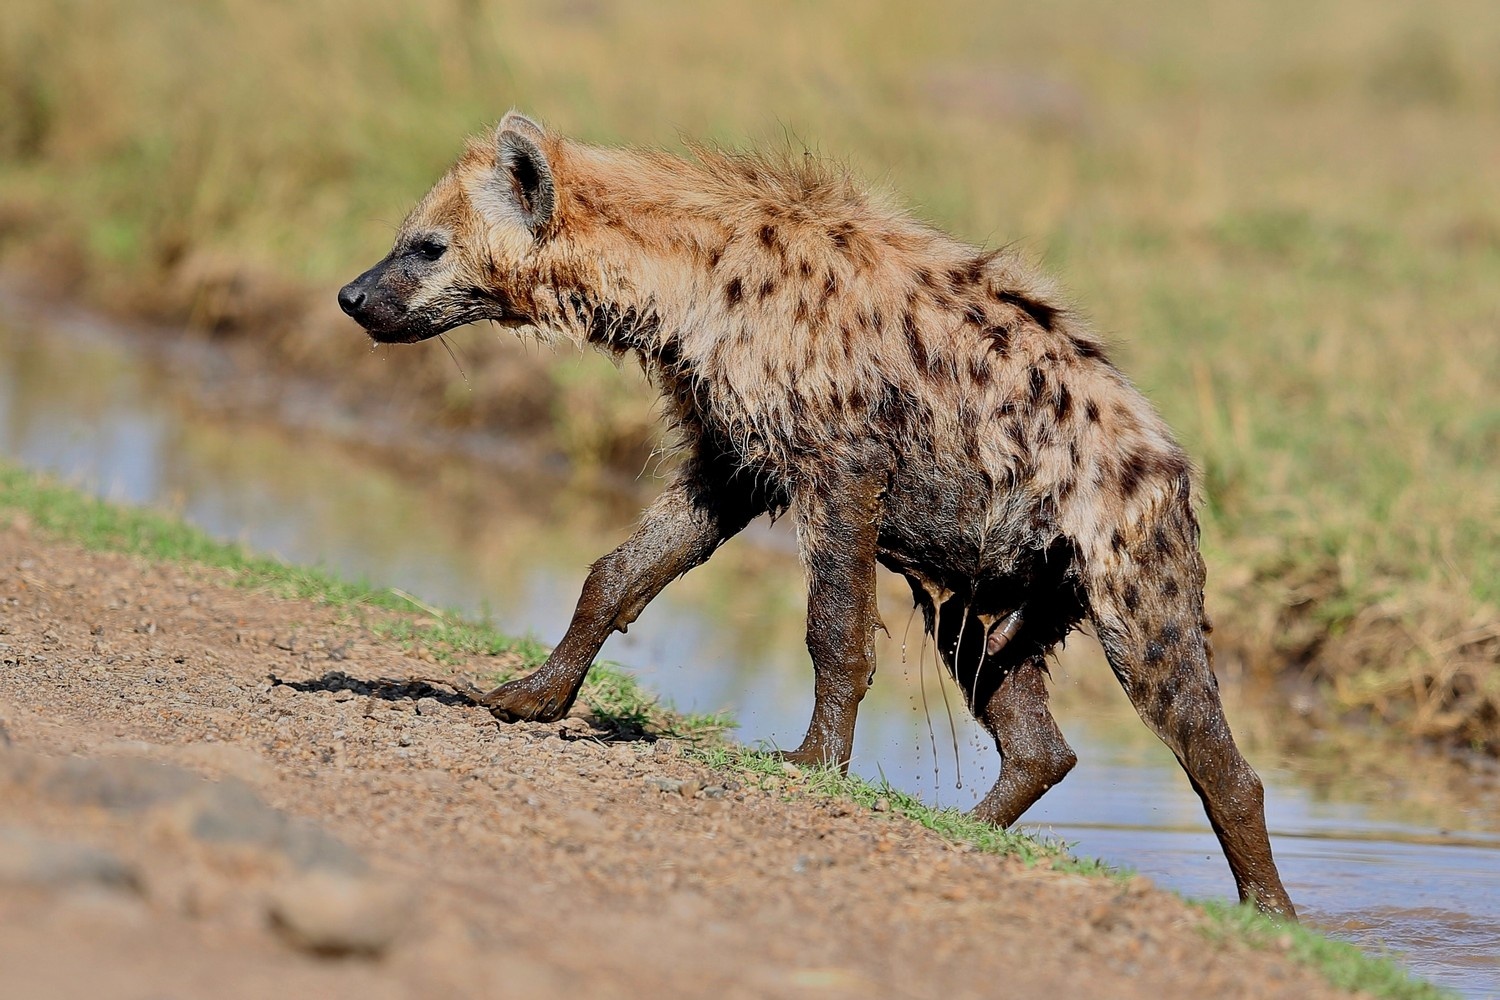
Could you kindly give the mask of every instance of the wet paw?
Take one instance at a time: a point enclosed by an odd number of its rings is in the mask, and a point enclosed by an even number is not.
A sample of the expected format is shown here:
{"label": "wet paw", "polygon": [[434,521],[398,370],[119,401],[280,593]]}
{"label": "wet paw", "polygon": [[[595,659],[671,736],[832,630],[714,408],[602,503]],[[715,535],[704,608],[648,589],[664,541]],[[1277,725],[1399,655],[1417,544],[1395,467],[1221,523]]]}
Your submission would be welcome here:
{"label": "wet paw", "polygon": [[536,674],[508,682],[477,699],[478,704],[486,708],[498,719],[505,722],[551,722],[562,718],[567,712],[573,700],[573,691],[558,691],[554,686],[533,681]]}
{"label": "wet paw", "polygon": [[797,749],[786,751],[775,751],[774,756],[800,767],[814,768],[829,765],[837,766],[842,771],[847,772],[850,753],[846,753],[840,758],[837,752],[820,744],[809,745],[805,743]]}

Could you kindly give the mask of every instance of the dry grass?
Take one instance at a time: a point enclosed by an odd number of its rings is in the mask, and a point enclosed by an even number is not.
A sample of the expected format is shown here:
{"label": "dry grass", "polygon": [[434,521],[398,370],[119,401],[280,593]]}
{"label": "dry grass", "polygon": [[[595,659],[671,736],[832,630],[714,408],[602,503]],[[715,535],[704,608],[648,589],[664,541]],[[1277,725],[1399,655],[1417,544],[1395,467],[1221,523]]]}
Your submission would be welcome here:
{"label": "dry grass", "polygon": [[[779,2],[489,4],[332,0],[322,3],[12,0],[0,25],[0,242],[10,268],[38,263],[101,299],[230,332],[278,328],[270,342],[293,362],[376,384],[393,376],[319,306],[306,318],[299,288],[325,289],[382,253],[391,226],[470,133],[516,104],[588,139],[675,145],[677,132],[729,141],[809,142],[906,195],[925,216],[978,242],[1024,241],[1119,342],[1121,360],[1159,403],[1205,469],[1205,519],[1221,638],[1253,669],[1306,671],[1341,709],[1366,711],[1420,734],[1500,752],[1500,403],[1500,203],[1492,190],[1500,143],[1500,9],[1482,0],[1403,4],[1064,0],[1063,4]],[[402,388],[461,423],[548,423],[574,455],[597,462],[639,462],[649,417],[637,383],[596,362],[555,364],[480,335],[464,340],[476,392],[466,394],[440,351],[401,356]]]}

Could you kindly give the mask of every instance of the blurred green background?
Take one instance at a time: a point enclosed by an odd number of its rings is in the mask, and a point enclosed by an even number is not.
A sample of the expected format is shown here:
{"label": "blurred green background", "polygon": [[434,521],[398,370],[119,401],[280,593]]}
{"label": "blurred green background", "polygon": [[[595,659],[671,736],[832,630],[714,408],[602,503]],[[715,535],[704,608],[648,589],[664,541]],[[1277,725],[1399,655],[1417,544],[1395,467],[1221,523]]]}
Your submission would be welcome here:
{"label": "blurred green background", "polygon": [[[679,147],[679,136],[800,146],[846,162],[931,221],[979,244],[1020,243],[1114,342],[1116,357],[1175,425],[1204,472],[1206,536],[1222,650],[1235,664],[1274,676],[1297,670],[1321,682],[1337,704],[1457,744],[1500,752],[1500,5],[1489,2],[1229,2],[1065,0],[1051,5],[948,0],[919,4],[854,2],[660,3],[343,0],[10,0],[0,21],[0,268],[101,307],[265,342],[267,352],[334,375],[359,364],[366,347],[328,315],[328,292],[382,254],[395,224],[472,134],[515,106],[582,140]],[[449,423],[487,423],[549,438],[580,466],[615,463],[634,472],[652,442],[646,389],[601,362],[581,366],[521,355],[488,337],[466,343],[476,392],[456,394],[445,358],[407,384],[433,398]],[[529,396],[508,390],[526,364],[541,369]]]}

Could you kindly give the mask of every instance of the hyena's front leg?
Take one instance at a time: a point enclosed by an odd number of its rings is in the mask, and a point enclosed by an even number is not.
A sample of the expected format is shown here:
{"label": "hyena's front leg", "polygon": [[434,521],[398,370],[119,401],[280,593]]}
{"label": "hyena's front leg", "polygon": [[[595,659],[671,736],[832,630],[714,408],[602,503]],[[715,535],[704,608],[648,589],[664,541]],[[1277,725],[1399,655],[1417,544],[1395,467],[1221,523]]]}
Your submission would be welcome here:
{"label": "hyena's front leg", "polygon": [[881,502],[886,477],[864,474],[827,477],[799,491],[794,501],[801,553],[808,580],[807,644],[815,672],[815,701],[809,728],[799,748],[783,755],[794,762],[809,764],[833,763],[846,770],[851,757],[858,704],[872,682],[875,664],[872,634],[878,623],[875,573]]}
{"label": "hyena's front leg", "polygon": [[525,677],[502,684],[477,700],[503,721],[553,721],[568,713],[602,644],[612,631],[624,631],[667,584],[708,558],[722,542],[733,536],[766,509],[765,498],[749,484],[709,462],[697,461],[686,464],[662,494],[645,511],[639,526],[627,541],[592,565],[568,631],[541,668]]}

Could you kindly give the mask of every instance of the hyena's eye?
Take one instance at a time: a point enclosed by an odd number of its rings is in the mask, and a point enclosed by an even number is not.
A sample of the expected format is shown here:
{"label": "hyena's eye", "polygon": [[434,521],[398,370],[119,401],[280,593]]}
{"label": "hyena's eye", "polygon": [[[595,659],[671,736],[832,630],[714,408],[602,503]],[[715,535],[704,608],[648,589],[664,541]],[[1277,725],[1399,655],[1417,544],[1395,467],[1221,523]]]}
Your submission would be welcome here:
{"label": "hyena's eye", "polygon": [[436,261],[444,255],[448,248],[446,244],[439,240],[432,238],[426,238],[416,243],[412,249],[413,253],[428,261]]}

